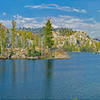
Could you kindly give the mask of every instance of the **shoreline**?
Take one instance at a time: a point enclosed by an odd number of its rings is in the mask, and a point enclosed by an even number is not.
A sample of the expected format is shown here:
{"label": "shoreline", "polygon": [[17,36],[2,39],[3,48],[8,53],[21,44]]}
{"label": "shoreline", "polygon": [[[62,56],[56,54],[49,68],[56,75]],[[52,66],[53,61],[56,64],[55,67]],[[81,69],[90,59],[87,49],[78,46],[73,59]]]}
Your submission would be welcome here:
{"label": "shoreline", "polygon": [[70,57],[68,58],[38,58],[40,59],[32,58],[0,58],[0,60],[59,60],[70,59]]}
{"label": "shoreline", "polygon": [[100,52],[83,52],[77,51],[74,51],[70,52],[66,52],[66,57],[63,53],[63,55],[58,55],[54,57],[48,58],[50,57],[44,57],[46,56],[42,57],[43,56],[37,57],[13,57],[9,58],[9,57],[0,56],[0,60],[14,60],[12,59],[18,60],[16,59],[25,60],[23,59],[30,60],[44,60],[42,59],[51,60],[60,60],[67,59],[71,59],[70,55],[67,53],[87,53],[96,54],[100,54]]}
{"label": "shoreline", "polygon": [[[41,58],[37,57],[24,57],[26,58],[22,57],[16,57],[12,58],[2,57],[4,56],[0,57],[0,60],[18,60],[16,59],[23,60],[58,60],[71,59],[71,58],[68,53],[66,57],[60,57],[56,58],[58,57],[51,58],[47,57],[49,58],[44,57],[44,58],[39,57]],[[100,52],[67,52],[70,53],[87,53],[96,54],[100,54]]]}

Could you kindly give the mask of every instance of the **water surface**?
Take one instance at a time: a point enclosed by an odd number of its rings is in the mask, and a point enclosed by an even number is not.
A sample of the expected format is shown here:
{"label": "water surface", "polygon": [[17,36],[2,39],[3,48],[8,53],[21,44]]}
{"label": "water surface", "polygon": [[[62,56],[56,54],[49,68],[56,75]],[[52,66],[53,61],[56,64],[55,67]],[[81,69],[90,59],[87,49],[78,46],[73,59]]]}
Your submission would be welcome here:
{"label": "water surface", "polygon": [[77,96],[78,100],[100,100],[100,54],[82,53],[70,53],[71,59],[63,60],[0,60],[0,99],[21,99],[21,100],[25,99],[40,100],[40,99],[45,100],[54,100],[58,99],[63,100],[74,100],[75,96],[76,98]]}

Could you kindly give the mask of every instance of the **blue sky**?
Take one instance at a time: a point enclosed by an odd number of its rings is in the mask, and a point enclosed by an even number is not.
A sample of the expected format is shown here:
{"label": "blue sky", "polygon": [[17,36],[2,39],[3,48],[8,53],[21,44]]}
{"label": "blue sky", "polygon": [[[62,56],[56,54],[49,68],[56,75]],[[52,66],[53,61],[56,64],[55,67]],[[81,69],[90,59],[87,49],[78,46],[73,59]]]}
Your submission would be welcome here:
{"label": "blue sky", "polygon": [[16,20],[17,27],[42,27],[45,23],[47,18],[51,18],[51,21],[53,25],[53,27],[67,27],[72,28],[75,30],[83,30],[87,32],[91,37],[95,37],[100,36],[100,28],[99,30],[100,24],[100,0],[3,0],[1,1],[0,2],[0,22],[6,26],[9,27],[11,27],[11,20],[14,19]]}

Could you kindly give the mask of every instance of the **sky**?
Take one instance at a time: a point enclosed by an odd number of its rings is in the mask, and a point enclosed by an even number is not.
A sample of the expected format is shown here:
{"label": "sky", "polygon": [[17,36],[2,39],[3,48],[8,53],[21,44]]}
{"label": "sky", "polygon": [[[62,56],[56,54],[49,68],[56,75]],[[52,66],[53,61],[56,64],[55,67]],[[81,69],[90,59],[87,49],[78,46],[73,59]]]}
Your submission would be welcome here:
{"label": "sky", "polygon": [[45,24],[48,18],[52,19],[51,20],[52,26],[56,28],[61,27],[67,28],[71,28],[74,30],[82,30],[86,32],[90,37],[100,37],[100,0],[1,0],[0,3],[0,23],[1,23],[6,26],[6,27],[11,28],[11,21],[14,20],[16,21],[16,27],[27,27],[34,28],[43,27]]}

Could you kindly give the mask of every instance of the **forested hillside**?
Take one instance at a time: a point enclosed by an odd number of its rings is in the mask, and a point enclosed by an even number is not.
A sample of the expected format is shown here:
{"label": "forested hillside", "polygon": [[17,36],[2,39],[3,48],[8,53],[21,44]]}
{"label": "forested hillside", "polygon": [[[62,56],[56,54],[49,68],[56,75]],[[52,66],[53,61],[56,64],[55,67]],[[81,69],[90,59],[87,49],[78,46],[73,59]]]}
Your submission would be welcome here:
{"label": "forested hillside", "polygon": [[[53,28],[52,30],[53,32],[55,44],[54,46],[60,48],[62,48],[67,51],[80,52],[80,51],[83,52],[100,52],[100,43],[99,39],[95,38],[93,39],[87,35],[84,31],[75,31],[71,29],[65,28]],[[30,31],[35,34],[39,34],[39,35],[43,36],[43,28],[38,28],[36,29],[32,28],[19,28],[22,30],[26,30],[28,32]]]}

